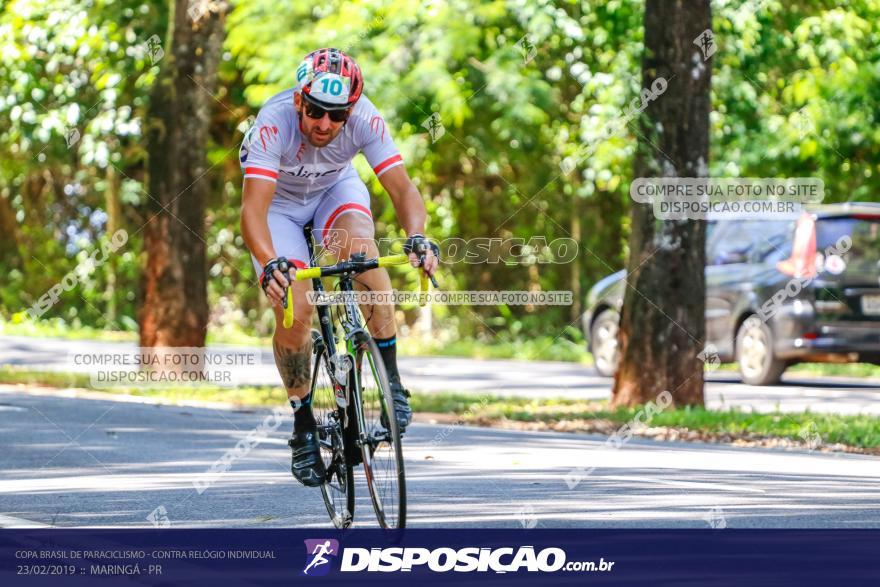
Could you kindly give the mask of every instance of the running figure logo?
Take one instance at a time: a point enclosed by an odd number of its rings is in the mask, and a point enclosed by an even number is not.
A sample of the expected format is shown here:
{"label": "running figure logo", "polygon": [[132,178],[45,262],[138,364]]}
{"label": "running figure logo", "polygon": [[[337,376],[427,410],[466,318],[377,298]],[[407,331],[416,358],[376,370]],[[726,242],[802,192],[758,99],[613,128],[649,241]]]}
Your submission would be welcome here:
{"label": "running figure logo", "polygon": [[330,569],[330,557],[334,557],[338,556],[339,546],[338,541],[333,539],[306,539],[305,542],[307,557],[306,565],[302,572],[303,575],[312,576],[322,576],[327,574]]}

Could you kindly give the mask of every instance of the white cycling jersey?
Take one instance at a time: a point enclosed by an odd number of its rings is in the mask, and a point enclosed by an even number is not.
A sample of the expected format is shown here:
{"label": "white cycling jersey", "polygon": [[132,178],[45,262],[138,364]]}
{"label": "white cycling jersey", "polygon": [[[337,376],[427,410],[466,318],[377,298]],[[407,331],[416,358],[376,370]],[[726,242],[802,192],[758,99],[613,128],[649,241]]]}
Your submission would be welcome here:
{"label": "white cycling jersey", "polygon": [[304,204],[320,197],[351,170],[351,162],[358,152],[362,152],[376,175],[380,176],[388,170],[404,163],[381,114],[365,95],[361,96],[341,132],[326,146],[318,148],[310,144],[301,133],[299,117],[293,102],[294,89],[288,89],[270,98],[260,110],[255,122],[245,135],[240,151],[240,159],[245,178],[257,178],[277,182],[274,198]]}

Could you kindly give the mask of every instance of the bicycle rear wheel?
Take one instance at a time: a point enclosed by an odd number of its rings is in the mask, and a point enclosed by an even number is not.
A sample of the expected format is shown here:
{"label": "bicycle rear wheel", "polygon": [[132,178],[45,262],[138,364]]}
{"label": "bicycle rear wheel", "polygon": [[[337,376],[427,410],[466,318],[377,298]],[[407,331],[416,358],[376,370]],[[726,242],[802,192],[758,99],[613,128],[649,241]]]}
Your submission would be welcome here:
{"label": "bicycle rear wheel", "polygon": [[321,451],[327,473],[321,492],[329,515],[336,528],[347,528],[352,524],[355,504],[353,467],[347,464],[344,454],[343,437],[344,410],[340,409],[336,403],[335,390],[338,385],[332,375],[328,360],[326,349],[317,339],[312,385],[312,408],[316,420]]}
{"label": "bicycle rear wheel", "polygon": [[393,403],[387,375],[379,350],[371,337],[356,350],[355,362],[363,409],[366,440],[362,447],[363,464],[372,501],[379,525],[384,528],[404,528],[406,519],[406,502],[405,475],[401,439],[393,409]]}

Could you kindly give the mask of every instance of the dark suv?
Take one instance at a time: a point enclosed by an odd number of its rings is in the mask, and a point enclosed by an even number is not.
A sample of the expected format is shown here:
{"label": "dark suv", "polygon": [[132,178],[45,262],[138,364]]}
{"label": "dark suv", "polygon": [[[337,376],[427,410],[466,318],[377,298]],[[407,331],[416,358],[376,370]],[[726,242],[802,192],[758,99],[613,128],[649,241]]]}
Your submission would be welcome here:
{"label": "dark suv", "polygon": [[[721,362],[737,360],[744,382],[756,385],[776,384],[787,366],[800,362],[867,362],[880,364],[880,203],[850,203],[811,207],[800,218],[783,220],[711,220],[707,228],[706,307],[707,351],[716,351]],[[620,271],[599,281],[589,292],[582,325],[599,374],[612,376],[618,363],[617,342],[618,320],[624,294],[626,271]]]}

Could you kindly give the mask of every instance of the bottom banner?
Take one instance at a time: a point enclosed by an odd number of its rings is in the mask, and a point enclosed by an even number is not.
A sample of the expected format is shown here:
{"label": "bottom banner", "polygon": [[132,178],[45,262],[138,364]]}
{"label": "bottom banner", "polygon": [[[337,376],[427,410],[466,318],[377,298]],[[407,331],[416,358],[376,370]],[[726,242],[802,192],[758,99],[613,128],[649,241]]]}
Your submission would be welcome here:
{"label": "bottom banner", "polygon": [[769,585],[780,586],[877,585],[880,580],[880,530],[604,530],[546,529],[516,530],[447,529],[369,530],[274,529],[258,530],[230,529],[36,529],[32,530],[0,530],[0,579],[4,585],[253,585],[412,584],[484,584],[490,583],[555,585],[574,584],[617,585]]}

